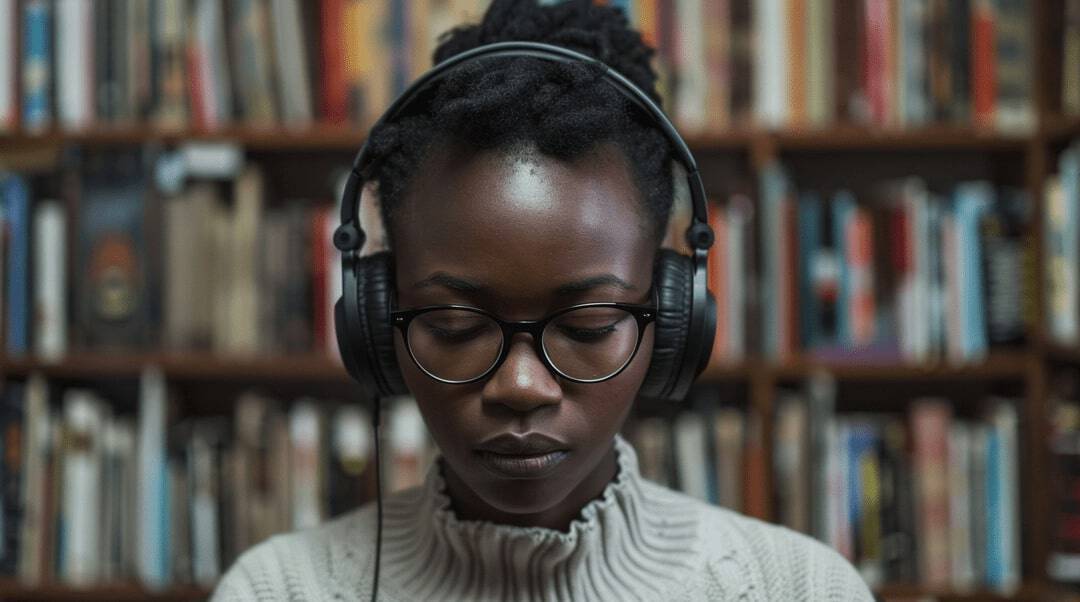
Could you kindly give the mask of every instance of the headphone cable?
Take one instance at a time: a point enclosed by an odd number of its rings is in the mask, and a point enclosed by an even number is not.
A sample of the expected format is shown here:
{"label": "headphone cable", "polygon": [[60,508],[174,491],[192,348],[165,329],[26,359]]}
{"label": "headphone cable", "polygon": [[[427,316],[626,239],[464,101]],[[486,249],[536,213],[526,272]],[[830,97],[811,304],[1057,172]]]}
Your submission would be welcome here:
{"label": "headphone cable", "polygon": [[371,602],[377,602],[377,596],[380,566],[383,515],[382,492],[382,475],[380,453],[380,441],[381,421],[380,416],[381,400],[376,397],[373,415],[375,475],[376,481],[376,496],[377,518],[375,553],[375,560],[371,598]]}

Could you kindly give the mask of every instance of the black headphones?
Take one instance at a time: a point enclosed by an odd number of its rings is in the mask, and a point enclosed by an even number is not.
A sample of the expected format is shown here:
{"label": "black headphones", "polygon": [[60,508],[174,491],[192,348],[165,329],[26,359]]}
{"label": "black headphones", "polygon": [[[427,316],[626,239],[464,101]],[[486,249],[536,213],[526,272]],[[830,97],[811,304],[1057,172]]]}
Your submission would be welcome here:
{"label": "black headphones", "polygon": [[[575,51],[549,44],[513,41],[484,45],[448,58],[417,79],[376,122],[375,127],[398,118],[427,87],[459,64],[479,58],[529,57],[559,62],[581,62],[599,67],[607,80],[625,96],[647,113],[666,136],[685,170],[693,208],[692,221],[685,234],[693,256],[686,256],[669,249],[659,249],[652,279],[658,303],[651,363],[639,394],[649,399],[679,401],[684,398],[694,378],[705,368],[711,352],[716,326],[716,301],[706,287],[707,253],[715,238],[708,222],[704,189],[695,161],[686,144],[660,108],[631,81],[598,60]],[[358,222],[360,195],[365,185],[361,173],[368,160],[366,142],[355,159],[344,190],[341,206],[341,223],[334,235],[334,244],[342,253],[343,296],[335,303],[335,329],[341,356],[348,373],[376,398],[408,393],[396,360],[393,329],[389,317],[395,284],[393,257],[388,251],[358,257],[366,237]]]}

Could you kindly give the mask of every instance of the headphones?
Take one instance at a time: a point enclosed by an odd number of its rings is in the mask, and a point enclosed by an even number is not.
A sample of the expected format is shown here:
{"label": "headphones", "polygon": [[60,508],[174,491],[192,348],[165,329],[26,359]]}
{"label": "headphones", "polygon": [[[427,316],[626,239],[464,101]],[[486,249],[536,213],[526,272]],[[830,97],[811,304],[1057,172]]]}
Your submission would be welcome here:
{"label": "headphones", "polygon": [[[650,116],[669,141],[686,173],[694,213],[685,236],[693,255],[687,256],[665,248],[659,249],[652,275],[658,305],[651,362],[639,393],[641,397],[666,401],[682,401],[695,377],[704,369],[710,356],[716,329],[716,302],[706,285],[707,253],[715,238],[708,222],[703,183],[689,148],[660,108],[632,82],[597,59],[565,48],[543,43],[514,41],[487,44],[450,57],[420,77],[391,104],[372,129],[398,118],[427,87],[461,63],[484,58],[530,57],[557,62],[582,62],[602,69],[605,79]],[[341,222],[332,239],[341,252],[343,293],[334,306],[335,329],[341,357],[349,374],[374,398],[408,394],[394,352],[395,331],[389,317],[395,284],[393,255],[387,250],[360,258],[359,253],[366,237],[359,223],[359,203],[365,180],[360,175],[369,160],[367,140],[355,159],[345,187],[341,205]]]}

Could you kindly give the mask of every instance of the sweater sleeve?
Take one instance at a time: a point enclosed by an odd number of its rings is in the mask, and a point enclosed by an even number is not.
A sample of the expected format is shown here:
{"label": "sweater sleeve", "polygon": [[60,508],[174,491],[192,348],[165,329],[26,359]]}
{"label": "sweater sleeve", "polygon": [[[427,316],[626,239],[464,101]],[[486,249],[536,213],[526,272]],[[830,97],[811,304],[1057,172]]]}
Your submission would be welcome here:
{"label": "sweater sleeve", "polygon": [[272,538],[244,552],[220,580],[211,597],[211,602],[274,602],[286,600],[280,578],[282,573],[274,539]]}
{"label": "sweater sleeve", "polygon": [[761,555],[775,559],[775,563],[766,571],[766,588],[770,593],[768,599],[779,599],[812,602],[873,602],[874,598],[866,584],[850,562],[832,548],[815,539],[783,527],[773,526],[767,530],[767,535],[758,539],[753,545],[759,548]]}
{"label": "sweater sleeve", "polygon": [[715,532],[724,540],[722,553],[710,555],[707,565],[710,597],[714,599],[781,600],[796,602],[873,602],[874,598],[866,584],[852,565],[836,551],[817,540],[792,530],[726,511],[717,509],[711,513]]}

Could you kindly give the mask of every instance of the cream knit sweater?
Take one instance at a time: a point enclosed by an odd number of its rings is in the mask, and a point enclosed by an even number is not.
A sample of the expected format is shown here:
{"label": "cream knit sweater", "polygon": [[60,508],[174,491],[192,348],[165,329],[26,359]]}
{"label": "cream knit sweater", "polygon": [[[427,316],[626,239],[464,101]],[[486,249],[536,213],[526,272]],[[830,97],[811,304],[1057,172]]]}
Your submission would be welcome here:
{"label": "cream knit sweater", "polygon": [[[870,591],[850,564],[830,548],[804,535],[701,502],[641,478],[634,449],[620,437],[615,438],[619,471],[602,496],[588,503],[566,532],[459,520],[452,511],[436,461],[422,486],[391,495],[384,502],[384,528],[378,599],[389,602],[428,600],[628,600],[872,601]],[[212,598],[214,602],[278,601],[345,601],[370,600],[376,511],[370,503],[315,529],[274,537],[243,554],[220,583]]]}

